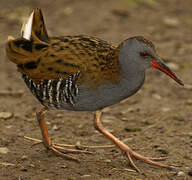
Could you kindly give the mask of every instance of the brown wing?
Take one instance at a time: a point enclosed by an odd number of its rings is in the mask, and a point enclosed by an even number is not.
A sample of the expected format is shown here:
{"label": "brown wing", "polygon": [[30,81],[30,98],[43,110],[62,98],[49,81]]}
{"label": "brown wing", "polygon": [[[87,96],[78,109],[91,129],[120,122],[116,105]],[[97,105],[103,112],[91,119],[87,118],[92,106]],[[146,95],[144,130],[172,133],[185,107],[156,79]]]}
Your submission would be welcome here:
{"label": "brown wing", "polygon": [[105,80],[109,80],[116,81],[119,77],[118,53],[118,49],[105,41],[99,39],[94,37],[86,36],[82,35],[76,36],[72,36],[56,37],[50,38],[48,37],[46,29],[41,11],[39,9],[35,9],[33,13],[33,19],[31,35],[30,40],[23,38],[12,39],[7,42],[6,49],[7,55],[10,60],[17,64],[19,71],[29,76],[32,80],[36,82],[40,82],[43,80],[66,78],[70,75],[80,72],[79,82],[84,81],[88,81],[95,85],[100,83]]}

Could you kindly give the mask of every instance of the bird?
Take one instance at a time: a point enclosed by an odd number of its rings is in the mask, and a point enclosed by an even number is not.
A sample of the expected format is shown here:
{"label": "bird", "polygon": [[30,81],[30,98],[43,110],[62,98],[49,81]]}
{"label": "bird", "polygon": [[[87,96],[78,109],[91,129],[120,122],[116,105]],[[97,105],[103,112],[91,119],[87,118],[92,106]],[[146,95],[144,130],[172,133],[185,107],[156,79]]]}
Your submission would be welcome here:
{"label": "bird", "polygon": [[131,165],[136,171],[141,172],[131,158],[135,158],[144,161],[145,163],[164,168],[171,169],[174,167],[156,161],[164,158],[154,158],[146,157],[135,152],[127,145],[105,129],[101,122],[102,110],[127,98],[135,94],[143,85],[145,78],[145,71],[151,67],[161,71],[181,85],[184,86],[183,82],[169,68],[158,55],[153,43],[142,36],[136,36],[128,38],[116,46],[106,41],[99,38],[86,35],[70,35],[54,37],[49,36],[46,28],[42,11],[40,8],[35,8],[28,19],[23,25],[21,29],[21,35],[17,38],[9,36],[5,46],[6,54],[9,60],[16,64],[18,71],[20,72],[25,83],[35,97],[39,100],[43,107],[36,115],[41,130],[44,146],[60,157],[76,160],[73,156],[68,155],[67,152],[86,152],[80,150],[70,149],[66,149],[52,143],[45,122],[45,115],[48,110],[56,109],[74,111],[89,111],[94,112],[94,125],[96,129],[114,143],[118,147],[119,147],[128,159]]}

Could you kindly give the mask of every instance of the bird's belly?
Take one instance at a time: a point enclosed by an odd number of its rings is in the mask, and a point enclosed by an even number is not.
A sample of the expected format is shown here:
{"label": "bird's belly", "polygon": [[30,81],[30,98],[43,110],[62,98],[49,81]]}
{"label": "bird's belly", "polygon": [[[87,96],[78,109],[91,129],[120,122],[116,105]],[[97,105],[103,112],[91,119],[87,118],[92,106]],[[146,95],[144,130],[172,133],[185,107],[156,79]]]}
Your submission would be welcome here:
{"label": "bird's belly", "polygon": [[[56,88],[57,88],[57,82],[53,82],[48,85],[44,84],[37,86],[29,77],[25,76],[23,76],[25,82],[30,90],[43,105],[48,108],[59,109],[63,109],[77,111],[91,111],[98,110],[111,105],[115,104],[128,97],[132,95],[138,91],[142,85],[144,81],[144,75],[137,82],[126,79],[123,79],[117,84],[108,83],[104,85],[102,85],[96,88],[91,88],[87,85],[83,84],[78,87],[78,94],[76,95],[72,94],[74,93],[69,93],[69,97],[67,98],[65,93],[67,92],[63,90],[58,91]],[[50,85],[53,85],[52,88]],[[48,83],[49,84],[49,81],[47,81]]]}
{"label": "bird's belly", "polygon": [[[69,110],[86,111],[92,111],[102,109],[105,107],[115,104],[128,97],[136,92],[138,90],[129,91],[128,88],[124,88],[116,84],[108,84],[108,85],[100,87],[99,87],[96,89],[92,89],[85,87],[80,87],[79,90],[79,96],[77,97],[75,105],[71,108],[69,108]],[[66,108],[66,107],[67,106],[63,107]]]}

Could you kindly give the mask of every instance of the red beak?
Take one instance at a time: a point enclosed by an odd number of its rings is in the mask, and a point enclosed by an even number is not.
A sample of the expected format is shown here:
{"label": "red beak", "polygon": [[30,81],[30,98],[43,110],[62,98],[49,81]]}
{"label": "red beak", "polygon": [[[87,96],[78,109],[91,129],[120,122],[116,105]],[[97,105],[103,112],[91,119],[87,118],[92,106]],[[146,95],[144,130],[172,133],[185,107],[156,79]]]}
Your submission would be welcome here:
{"label": "red beak", "polygon": [[162,62],[159,60],[156,61],[156,60],[152,61],[151,60],[152,67],[157,69],[163,72],[169,76],[173,79],[178,83],[183,86],[184,86],[184,84],[171,70],[167,67],[169,66],[167,66]]}

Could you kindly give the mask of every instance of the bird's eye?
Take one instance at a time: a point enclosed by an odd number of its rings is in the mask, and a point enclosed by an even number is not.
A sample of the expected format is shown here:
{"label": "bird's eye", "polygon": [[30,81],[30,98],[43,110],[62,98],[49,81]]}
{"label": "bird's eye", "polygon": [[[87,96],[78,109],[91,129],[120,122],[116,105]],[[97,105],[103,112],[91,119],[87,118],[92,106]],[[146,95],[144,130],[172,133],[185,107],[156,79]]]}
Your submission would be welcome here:
{"label": "bird's eye", "polygon": [[140,52],[140,55],[143,57],[148,57],[148,53],[144,52]]}

